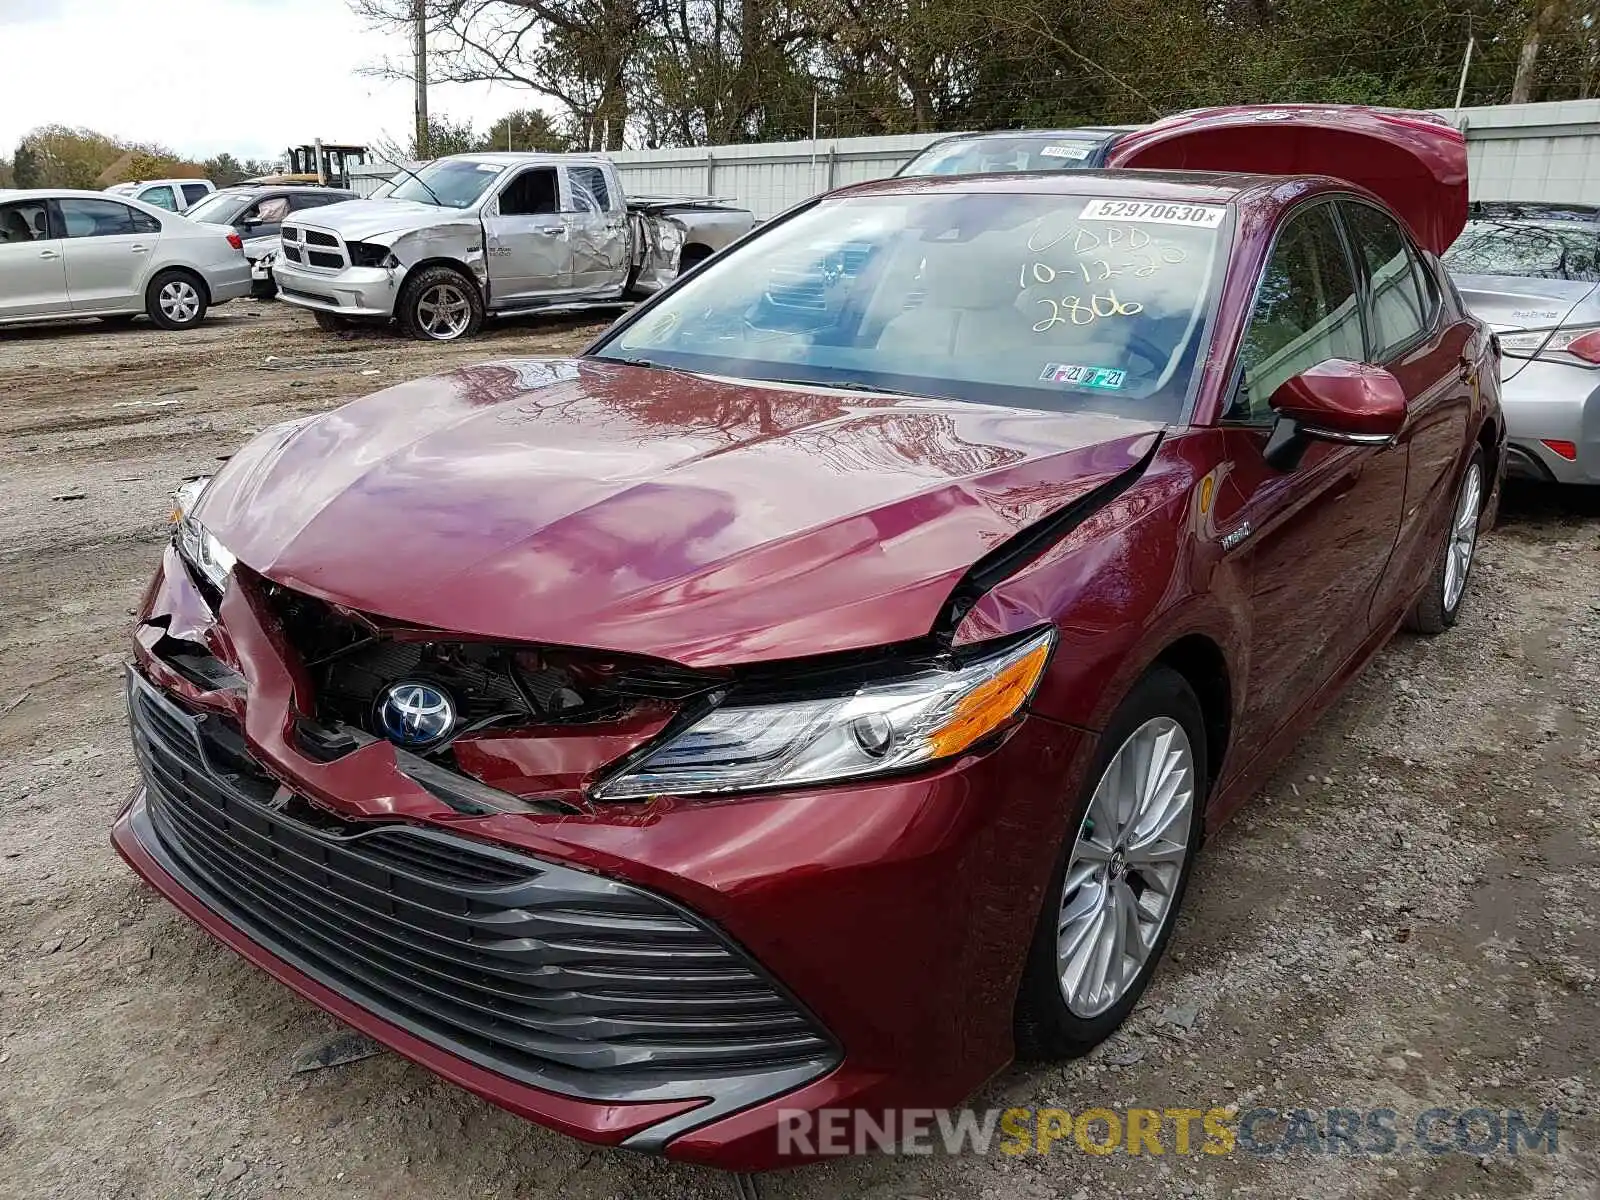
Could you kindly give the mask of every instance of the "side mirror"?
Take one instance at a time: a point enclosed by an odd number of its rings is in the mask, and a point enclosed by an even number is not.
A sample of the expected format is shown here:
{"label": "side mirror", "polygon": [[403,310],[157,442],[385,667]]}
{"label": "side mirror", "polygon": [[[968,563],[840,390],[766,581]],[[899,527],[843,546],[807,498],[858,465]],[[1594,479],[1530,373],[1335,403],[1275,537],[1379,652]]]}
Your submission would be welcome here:
{"label": "side mirror", "polygon": [[1296,465],[1308,439],[1379,447],[1390,444],[1403,428],[1406,416],[1406,394],[1395,376],[1383,368],[1341,359],[1328,359],[1283,382],[1271,396],[1268,405],[1279,414],[1266,450],[1267,460],[1285,470]]}
{"label": "side mirror", "polygon": [[239,223],[241,229],[248,230],[258,228],[264,223],[260,217],[250,217],[243,220]]}

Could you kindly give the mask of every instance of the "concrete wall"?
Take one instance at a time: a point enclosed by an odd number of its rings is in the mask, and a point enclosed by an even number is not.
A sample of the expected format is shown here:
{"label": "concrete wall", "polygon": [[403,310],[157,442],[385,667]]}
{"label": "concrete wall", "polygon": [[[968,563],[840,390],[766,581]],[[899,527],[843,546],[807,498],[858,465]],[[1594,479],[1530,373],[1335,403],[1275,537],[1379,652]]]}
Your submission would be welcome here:
{"label": "concrete wall", "polygon": [[1470,192],[1474,199],[1501,200],[1530,200],[1600,204],[1600,99],[1549,103],[1494,106],[1463,109],[1461,114],[1468,140]]}
{"label": "concrete wall", "polygon": [[[727,197],[765,219],[814,194],[851,183],[888,176],[942,133],[779,143],[612,152],[630,195],[686,195]],[[1468,141],[1471,195],[1475,199],[1513,199],[1600,203],[1600,99],[1551,103],[1491,106],[1439,111],[1465,129]],[[390,170],[381,167],[354,181],[361,195],[371,192]]]}

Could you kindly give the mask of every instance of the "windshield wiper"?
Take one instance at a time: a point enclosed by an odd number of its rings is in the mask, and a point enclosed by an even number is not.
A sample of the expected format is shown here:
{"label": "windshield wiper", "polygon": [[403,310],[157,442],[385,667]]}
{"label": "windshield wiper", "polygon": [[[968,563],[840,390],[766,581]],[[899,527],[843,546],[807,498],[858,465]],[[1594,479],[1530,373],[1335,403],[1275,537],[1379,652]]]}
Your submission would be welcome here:
{"label": "windshield wiper", "polygon": [[795,378],[762,378],[755,381],[815,388],[852,391],[865,393],[917,399],[953,400],[958,398],[935,393],[915,392],[866,383],[850,382],[827,382]]}
{"label": "windshield wiper", "polygon": [[433,190],[418,174],[401,164],[395,164],[398,169],[417,182],[429,195],[437,207],[448,207]]}

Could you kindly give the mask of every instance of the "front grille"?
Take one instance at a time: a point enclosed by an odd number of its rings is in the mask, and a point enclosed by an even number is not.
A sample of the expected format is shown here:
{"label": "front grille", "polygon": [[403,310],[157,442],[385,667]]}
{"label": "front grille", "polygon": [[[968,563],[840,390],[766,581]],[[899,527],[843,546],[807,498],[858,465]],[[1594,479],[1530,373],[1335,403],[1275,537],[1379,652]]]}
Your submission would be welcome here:
{"label": "front grille", "polygon": [[150,847],[190,891],[255,941],[362,1006],[469,1060],[543,1088],[590,1098],[626,1099],[683,1080],[687,1094],[722,1094],[766,1073],[809,1078],[830,1068],[838,1057],[827,1036],[747,955],[695,915],[645,890],[433,829],[343,820],[294,797],[267,779],[220,717],[192,713],[130,671],[129,702],[134,744],[146,788]]}
{"label": "front grille", "polygon": [[284,225],[280,231],[283,255],[290,261],[326,271],[342,271],[348,266],[343,250],[343,245],[338,236],[331,233],[309,229],[295,225]]}

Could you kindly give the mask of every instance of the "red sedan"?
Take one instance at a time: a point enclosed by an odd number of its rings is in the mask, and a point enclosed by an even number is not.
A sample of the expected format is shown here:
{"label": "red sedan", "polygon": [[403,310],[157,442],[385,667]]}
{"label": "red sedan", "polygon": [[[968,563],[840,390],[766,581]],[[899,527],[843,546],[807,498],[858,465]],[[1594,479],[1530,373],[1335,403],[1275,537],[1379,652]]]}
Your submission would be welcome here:
{"label": "red sedan", "polygon": [[112,834],[131,866],[203,927],[309,999],[445,1077],[539,1123],[594,1141],[748,1170],[782,1163],[781,1114],[956,1105],[1015,1055],[1075,1056],[1108,1036],[1136,1005],[1169,938],[1199,844],[1254,790],[1339,690],[1401,625],[1436,634],[1457,619],[1479,531],[1492,520],[1503,458],[1497,344],[1459,299],[1436,259],[1465,221],[1465,155],[1460,133],[1426,117],[1369,110],[1271,108],[1185,115],[1122,139],[1106,172],[890,180],[833,193],[792,210],[628,315],[576,360],[495,362],[388,389],[321,416],[269,430],[180,498],[181,521],[140,612],[128,693],[142,782]]}

